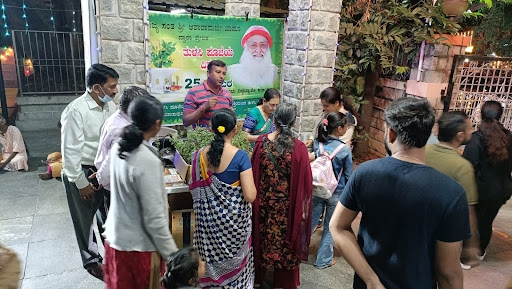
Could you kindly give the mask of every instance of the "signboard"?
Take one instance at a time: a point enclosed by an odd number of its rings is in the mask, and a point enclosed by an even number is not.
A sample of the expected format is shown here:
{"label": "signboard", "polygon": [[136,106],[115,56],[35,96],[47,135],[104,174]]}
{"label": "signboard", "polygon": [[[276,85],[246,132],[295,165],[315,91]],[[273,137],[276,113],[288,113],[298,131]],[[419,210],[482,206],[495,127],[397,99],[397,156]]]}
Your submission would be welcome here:
{"label": "signboard", "polygon": [[149,86],[152,94],[164,104],[165,113],[164,124],[181,124],[184,99],[189,89],[203,83],[207,76],[206,72],[208,63],[212,60],[221,60],[227,64],[227,75],[223,86],[230,91],[233,97],[234,108],[238,118],[245,118],[246,113],[255,106],[267,88],[273,88],[280,89],[281,63],[282,59],[284,19],[252,18],[247,20],[243,17],[194,15],[186,14],[179,15],[153,11],[149,11],[151,56],[150,63],[151,84]]}

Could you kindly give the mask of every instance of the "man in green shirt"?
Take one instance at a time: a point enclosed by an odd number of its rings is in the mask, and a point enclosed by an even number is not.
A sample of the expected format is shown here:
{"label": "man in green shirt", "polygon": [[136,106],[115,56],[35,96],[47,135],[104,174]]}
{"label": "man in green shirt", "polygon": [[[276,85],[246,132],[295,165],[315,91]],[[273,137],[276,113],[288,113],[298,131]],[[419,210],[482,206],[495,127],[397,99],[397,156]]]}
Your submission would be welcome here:
{"label": "man in green shirt", "polygon": [[444,112],[438,121],[438,133],[439,144],[431,144],[427,145],[425,155],[427,164],[457,181],[465,189],[469,207],[471,238],[464,241],[461,256],[461,268],[468,270],[478,265],[480,260],[477,257],[479,245],[479,237],[475,207],[478,203],[478,196],[474,170],[470,162],[460,155],[458,148],[470,140],[472,133],[472,128],[470,120],[464,112],[460,111],[452,111],[450,112]]}

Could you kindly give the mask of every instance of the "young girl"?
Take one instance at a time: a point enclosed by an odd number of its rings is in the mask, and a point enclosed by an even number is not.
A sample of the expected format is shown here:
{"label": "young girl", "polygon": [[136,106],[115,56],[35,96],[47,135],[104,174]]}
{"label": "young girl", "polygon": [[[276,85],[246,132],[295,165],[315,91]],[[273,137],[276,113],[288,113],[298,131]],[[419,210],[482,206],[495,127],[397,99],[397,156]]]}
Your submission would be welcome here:
{"label": "young girl", "polygon": [[[345,185],[352,173],[352,157],[351,150],[349,145],[344,145],[332,160],[335,175],[339,176],[338,185],[331,198],[327,199],[313,196],[312,223],[312,232],[325,209],[325,217],[321,242],[314,265],[317,268],[321,269],[333,266],[336,262],[333,258],[333,242],[331,234],[329,230],[329,222]],[[343,142],[338,138],[346,133],[348,126],[348,120],[347,116],[340,112],[331,112],[320,123],[318,127],[318,136],[313,144],[316,158],[321,155],[319,144],[323,144],[324,151],[330,154]]]}
{"label": "young girl", "polygon": [[166,271],[162,279],[162,284],[165,289],[193,288],[198,287],[200,278],[204,275],[205,269],[205,262],[201,260],[199,253],[193,247],[189,247],[180,250],[170,255],[169,256],[166,261]]}

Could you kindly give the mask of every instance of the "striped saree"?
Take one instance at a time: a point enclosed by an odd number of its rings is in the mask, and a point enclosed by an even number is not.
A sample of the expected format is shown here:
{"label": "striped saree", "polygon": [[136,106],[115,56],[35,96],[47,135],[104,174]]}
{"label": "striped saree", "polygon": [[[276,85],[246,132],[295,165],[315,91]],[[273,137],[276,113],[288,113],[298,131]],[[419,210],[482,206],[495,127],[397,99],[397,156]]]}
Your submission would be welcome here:
{"label": "striped saree", "polygon": [[254,282],[254,273],[253,256],[251,240],[252,224],[252,208],[250,203],[244,200],[241,187],[236,184],[226,184],[221,181],[207,169],[201,149],[194,154],[192,165],[192,181],[190,185],[196,219],[196,225],[194,235],[194,246],[206,263],[205,275],[200,280],[200,287],[205,288],[248,288],[252,289]]}

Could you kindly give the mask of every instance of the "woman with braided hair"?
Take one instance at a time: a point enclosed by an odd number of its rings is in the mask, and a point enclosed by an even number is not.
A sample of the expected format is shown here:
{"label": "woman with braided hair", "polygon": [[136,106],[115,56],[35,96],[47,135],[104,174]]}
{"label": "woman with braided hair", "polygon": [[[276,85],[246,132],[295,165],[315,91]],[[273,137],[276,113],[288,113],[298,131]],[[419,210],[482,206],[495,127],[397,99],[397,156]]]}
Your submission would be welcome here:
{"label": "woman with braided hair", "polygon": [[207,146],[193,153],[191,179],[190,188],[193,200],[193,205],[196,219],[193,244],[206,264],[205,273],[199,280],[200,286],[210,288],[253,289],[254,277],[253,255],[251,235],[252,229],[251,219],[252,215],[251,202],[255,200],[256,193],[250,159],[247,153],[232,145],[232,141],[237,132],[236,119],[235,113],[229,109],[219,109],[213,113],[211,120],[211,128],[215,135],[214,140]]}
{"label": "woman with braided hair", "polygon": [[124,128],[119,142],[113,146],[112,151],[110,184],[111,188],[111,205],[105,225],[105,254],[104,277],[107,289],[137,289],[142,288],[157,289],[161,288],[160,278],[164,260],[169,255],[178,250],[169,229],[169,221],[167,195],[163,177],[164,168],[155,148],[148,143],[149,139],[153,137],[159,132],[164,114],[162,104],[154,97],[139,97],[130,104],[128,113],[133,122]]}
{"label": "woman with braided hair", "polygon": [[299,271],[301,260],[307,260],[311,232],[312,194],[312,175],[306,146],[293,136],[292,128],[296,118],[296,108],[293,104],[283,103],[278,105],[274,114],[274,120],[276,131],[267,135],[261,135],[256,141],[252,156],[253,171],[258,195],[253,204],[253,242],[256,273],[255,284],[261,284],[268,268],[274,268],[274,288],[295,289],[300,285]]}

